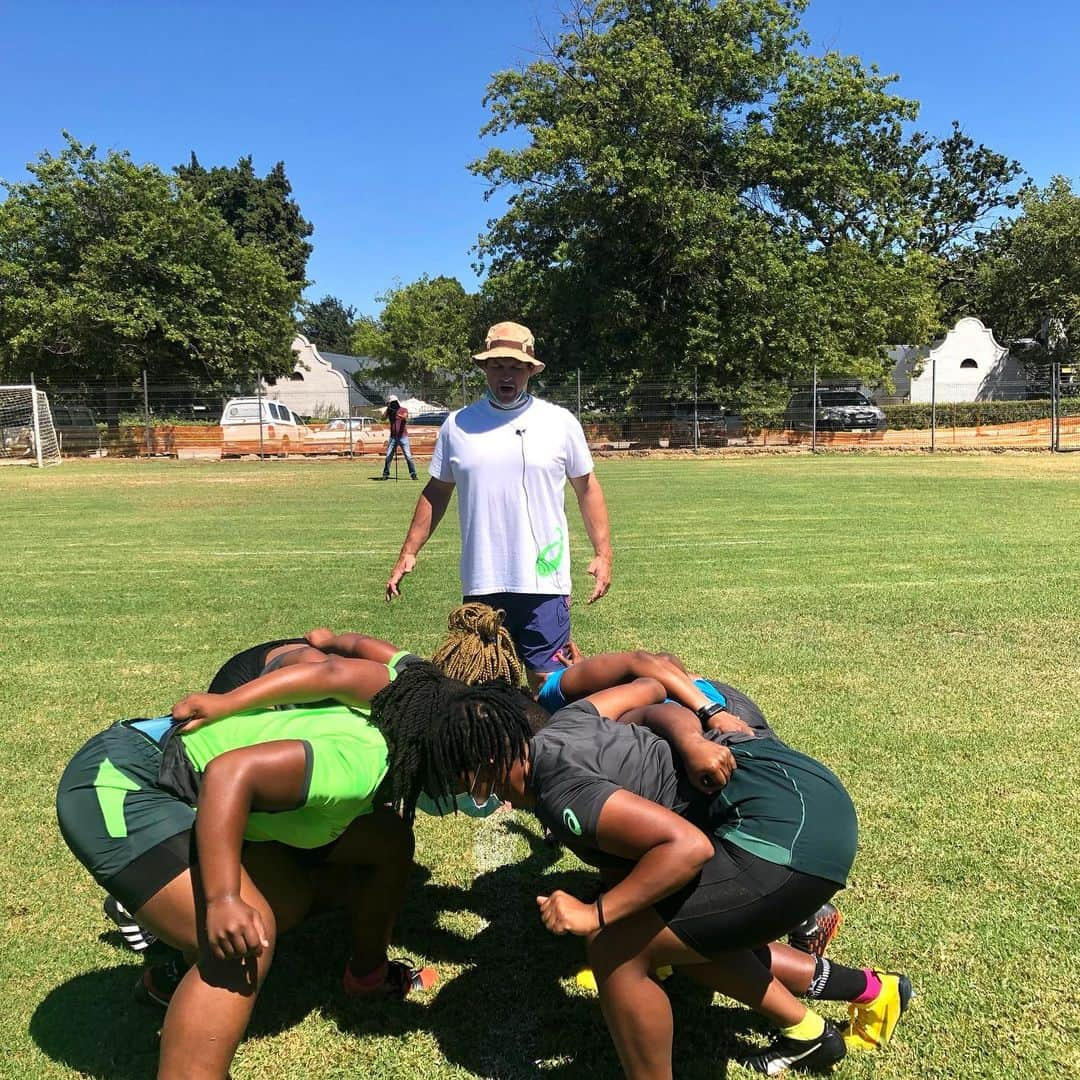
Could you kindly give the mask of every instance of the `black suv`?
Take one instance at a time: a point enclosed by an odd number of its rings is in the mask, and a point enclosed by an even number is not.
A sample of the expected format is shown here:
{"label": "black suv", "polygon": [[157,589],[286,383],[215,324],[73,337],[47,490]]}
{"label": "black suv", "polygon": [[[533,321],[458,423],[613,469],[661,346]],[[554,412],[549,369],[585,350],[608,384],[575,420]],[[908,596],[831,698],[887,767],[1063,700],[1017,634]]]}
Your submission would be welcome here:
{"label": "black suv", "polygon": [[[849,431],[858,430],[883,431],[886,427],[885,412],[857,390],[821,389],[817,391],[816,414],[816,426],[818,431]],[[785,414],[785,428],[789,430],[808,431],[814,427],[813,392],[794,393],[788,404]]]}

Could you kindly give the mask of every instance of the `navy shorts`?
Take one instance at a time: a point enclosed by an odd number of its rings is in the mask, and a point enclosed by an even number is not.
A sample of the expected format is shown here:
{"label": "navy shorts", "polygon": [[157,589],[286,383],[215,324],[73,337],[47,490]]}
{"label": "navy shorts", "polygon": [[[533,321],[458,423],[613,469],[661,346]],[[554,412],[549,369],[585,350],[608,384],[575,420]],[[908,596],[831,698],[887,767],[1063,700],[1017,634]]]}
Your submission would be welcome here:
{"label": "navy shorts", "polygon": [[554,656],[566,647],[570,640],[570,598],[564,595],[514,593],[496,593],[463,597],[466,603],[477,602],[486,604],[505,613],[505,625],[511,636],[519,656],[527,669],[541,673],[554,671],[566,666]]}

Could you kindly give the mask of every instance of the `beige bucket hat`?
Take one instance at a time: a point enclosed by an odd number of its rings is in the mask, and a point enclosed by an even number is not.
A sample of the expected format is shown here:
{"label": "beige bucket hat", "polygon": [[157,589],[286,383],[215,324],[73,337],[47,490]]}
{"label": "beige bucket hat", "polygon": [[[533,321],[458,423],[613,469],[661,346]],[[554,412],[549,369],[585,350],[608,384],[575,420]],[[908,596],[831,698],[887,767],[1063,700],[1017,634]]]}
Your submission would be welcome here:
{"label": "beige bucket hat", "polygon": [[522,361],[534,367],[534,373],[539,373],[546,366],[535,358],[535,343],[533,334],[526,326],[512,322],[502,322],[491,326],[486,335],[484,351],[474,355],[473,359],[482,366],[488,359],[496,357],[506,357]]}

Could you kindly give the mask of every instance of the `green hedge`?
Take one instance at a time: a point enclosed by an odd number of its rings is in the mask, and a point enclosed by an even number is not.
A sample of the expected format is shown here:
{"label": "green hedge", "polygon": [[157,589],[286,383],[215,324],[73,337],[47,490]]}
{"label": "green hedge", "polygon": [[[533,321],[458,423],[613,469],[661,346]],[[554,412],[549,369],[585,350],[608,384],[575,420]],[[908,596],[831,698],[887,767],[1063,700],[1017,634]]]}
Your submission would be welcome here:
{"label": "green hedge", "polygon": [[[215,426],[219,424],[220,413],[198,419],[167,414],[159,415],[152,413],[150,417],[150,426],[155,428],[164,426],[171,427],[190,427]],[[119,426],[143,428],[145,421],[144,414],[140,412],[121,412],[118,418]],[[99,422],[99,428],[107,426]]]}
{"label": "green hedge", "polygon": [[[1051,401],[1044,400],[937,403],[937,427],[972,427],[1047,419],[1051,416]],[[892,430],[925,430],[931,427],[931,405],[926,403],[883,405],[888,428]],[[1061,415],[1068,416],[1080,415],[1080,398],[1063,398],[1060,403]]]}

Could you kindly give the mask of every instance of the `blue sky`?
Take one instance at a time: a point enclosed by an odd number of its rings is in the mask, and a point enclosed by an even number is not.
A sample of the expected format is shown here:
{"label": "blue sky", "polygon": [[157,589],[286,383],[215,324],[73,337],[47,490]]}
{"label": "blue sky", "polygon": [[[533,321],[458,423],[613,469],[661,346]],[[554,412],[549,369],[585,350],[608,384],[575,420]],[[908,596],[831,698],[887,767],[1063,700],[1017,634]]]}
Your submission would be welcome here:
{"label": "blue sky", "polygon": [[[537,25],[555,26],[554,0],[413,0],[409,3],[353,2],[209,2],[0,0],[0,178],[17,179],[40,150],[59,148],[64,127],[79,139],[171,167],[195,151],[204,164],[230,163],[250,152],[261,172],[283,159],[304,213],[315,226],[309,297],[335,294],[365,313],[378,311],[377,295],[396,280],[411,281],[423,272],[452,274],[473,287],[470,249],[499,203],[483,202],[484,183],[468,174],[465,165],[483,151],[478,132],[487,117],[481,101],[491,72],[528,61],[539,47]],[[1080,177],[1080,8],[1074,1],[912,0],[893,5],[867,0],[813,0],[803,22],[818,48],[832,47],[901,74],[900,92],[923,103],[919,127],[944,135],[955,117],[975,139],[1016,158],[1040,184],[1056,173]]]}

